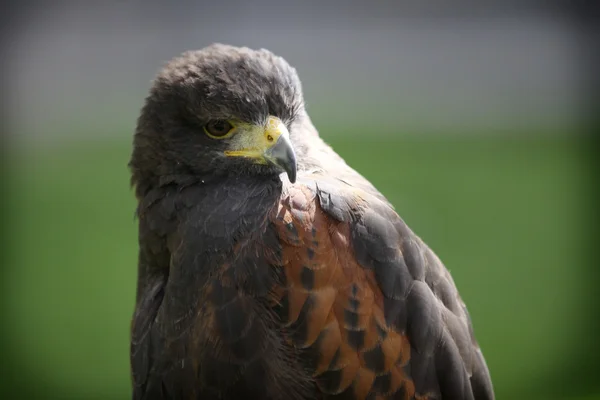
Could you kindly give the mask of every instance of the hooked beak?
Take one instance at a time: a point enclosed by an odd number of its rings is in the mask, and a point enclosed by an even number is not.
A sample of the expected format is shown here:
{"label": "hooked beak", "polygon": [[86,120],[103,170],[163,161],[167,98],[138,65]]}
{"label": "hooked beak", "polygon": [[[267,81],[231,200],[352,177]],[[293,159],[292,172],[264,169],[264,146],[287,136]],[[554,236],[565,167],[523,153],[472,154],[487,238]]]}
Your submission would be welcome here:
{"label": "hooked beak", "polygon": [[287,174],[288,178],[292,184],[296,181],[297,164],[295,152],[291,143],[287,129],[284,125],[285,133],[280,134],[274,145],[265,152],[265,157],[268,161],[284,170]]}
{"label": "hooked beak", "polygon": [[297,163],[295,152],[290,139],[289,131],[285,125],[279,118],[270,116],[265,127],[253,125],[240,126],[240,131],[231,140],[231,145],[229,149],[225,151],[225,155],[229,157],[242,157],[254,159],[256,163],[263,164],[269,163],[286,172],[291,183],[296,183]]}

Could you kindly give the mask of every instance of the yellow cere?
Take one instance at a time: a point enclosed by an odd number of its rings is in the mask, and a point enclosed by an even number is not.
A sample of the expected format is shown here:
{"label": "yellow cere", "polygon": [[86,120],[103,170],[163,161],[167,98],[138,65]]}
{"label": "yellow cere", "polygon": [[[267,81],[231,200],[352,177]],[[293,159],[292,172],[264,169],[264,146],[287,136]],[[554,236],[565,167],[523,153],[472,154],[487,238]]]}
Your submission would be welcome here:
{"label": "yellow cere", "polygon": [[244,157],[253,158],[260,162],[265,163],[264,154],[268,149],[274,145],[282,134],[287,134],[288,130],[279,118],[270,116],[265,126],[260,126],[241,123],[236,125],[236,135],[230,140],[230,149],[225,151],[224,154],[231,157]]}

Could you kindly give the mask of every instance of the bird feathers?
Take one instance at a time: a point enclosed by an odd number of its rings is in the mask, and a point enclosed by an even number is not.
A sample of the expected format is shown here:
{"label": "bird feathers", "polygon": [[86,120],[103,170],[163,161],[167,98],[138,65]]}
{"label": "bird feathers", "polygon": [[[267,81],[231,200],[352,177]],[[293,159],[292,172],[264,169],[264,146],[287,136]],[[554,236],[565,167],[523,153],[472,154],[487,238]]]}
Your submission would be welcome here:
{"label": "bird feathers", "polygon": [[[474,335],[471,319],[450,275],[436,255],[408,227],[380,192],[321,140],[302,106],[299,80],[288,63],[268,52],[219,46],[186,54],[170,63],[156,81],[140,117],[130,165],[138,199],[139,237],[138,284],[131,336],[131,361],[134,399],[267,399],[271,400],[354,399],[494,399],[490,375]],[[251,120],[278,113],[289,125],[291,140],[298,156],[298,178],[295,184],[279,177],[274,169],[260,169],[241,163],[216,163],[214,155],[219,145],[198,132],[198,121],[213,118],[213,113],[231,114]],[[260,88],[244,97],[244,91],[254,85]]]}
{"label": "bird feathers", "polygon": [[[254,388],[258,397],[286,392],[292,398],[313,398],[314,392],[362,400],[377,395],[383,398],[492,398],[488,373],[472,333],[470,320],[447,271],[431,251],[409,229],[388,205],[365,191],[336,183],[336,178],[315,174],[304,176],[299,184],[282,187],[275,182],[267,189],[262,182],[241,180],[217,193],[212,187],[182,189],[178,201],[169,201],[170,195],[153,204],[156,212],[166,206],[180,225],[166,238],[171,244],[168,284],[150,286],[138,304],[134,325],[132,348],[134,375],[142,399],[147,381],[174,382],[180,370],[165,367],[174,362],[188,363],[193,373],[186,382],[196,397],[219,393],[227,398]],[[162,338],[159,345],[141,345],[148,335]]]}

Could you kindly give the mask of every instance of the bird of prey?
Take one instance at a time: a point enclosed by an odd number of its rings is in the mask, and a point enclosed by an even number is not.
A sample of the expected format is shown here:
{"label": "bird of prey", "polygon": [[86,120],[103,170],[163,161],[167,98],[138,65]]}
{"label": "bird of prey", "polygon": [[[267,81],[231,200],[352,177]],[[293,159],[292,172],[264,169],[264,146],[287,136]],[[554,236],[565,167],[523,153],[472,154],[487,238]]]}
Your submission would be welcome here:
{"label": "bird of prey", "polygon": [[447,268],[420,238],[413,233],[382,194],[322,141],[305,110],[300,80],[294,68],[269,51],[214,44],[201,50],[186,52],[167,63],[155,79],[137,122],[130,165],[138,205],[139,239],[137,294],[131,330],[130,357],[134,399],[360,399],[494,399],[489,371],[473,333],[472,322]]}

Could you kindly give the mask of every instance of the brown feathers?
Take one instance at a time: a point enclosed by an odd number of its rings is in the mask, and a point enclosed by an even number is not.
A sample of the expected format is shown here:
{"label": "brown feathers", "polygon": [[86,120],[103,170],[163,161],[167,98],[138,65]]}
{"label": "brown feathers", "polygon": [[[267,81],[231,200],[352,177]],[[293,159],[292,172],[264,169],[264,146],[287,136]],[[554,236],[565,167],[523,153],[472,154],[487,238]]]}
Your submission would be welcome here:
{"label": "brown feathers", "polygon": [[[205,400],[263,399],[268,400],[382,399],[494,400],[490,374],[475,338],[471,321],[450,274],[432,251],[412,232],[380,192],[321,140],[304,109],[299,77],[284,60],[267,51],[218,45],[187,53],[169,63],[155,81],[138,122],[130,166],[138,200],[139,233],[138,286],[130,342],[134,400],[200,399]],[[272,117],[279,118],[289,131],[297,163],[296,184],[280,179],[281,168],[249,158],[222,156],[229,147],[228,138],[217,140],[204,134],[202,127],[213,120],[237,120],[259,127]]]}
{"label": "brown feathers", "polygon": [[372,272],[361,267],[356,260],[351,247],[350,226],[348,222],[339,222],[329,217],[322,209],[314,193],[307,186],[289,187],[288,196],[283,198],[273,215],[277,232],[283,243],[283,260],[287,285],[282,295],[288,307],[286,325],[298,325],[293,344],[302,348],[314,346],[319,356],[312,374],[323,393],[336,394],[349,390],[357,400],[366,399],[369,394],[377,394],[387,396],[401,392],[401,398],[411,399],[415,392],[414,384],[404,370],[410,359],[410,345],[407,337],[386,325],[383,313],[383,302],[381,290],[377,287]]}

